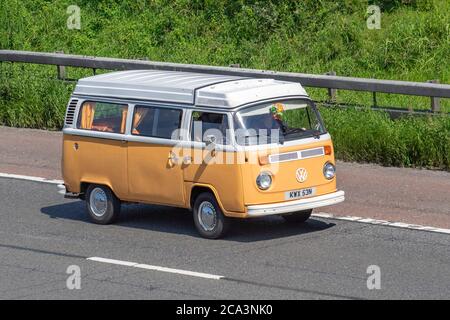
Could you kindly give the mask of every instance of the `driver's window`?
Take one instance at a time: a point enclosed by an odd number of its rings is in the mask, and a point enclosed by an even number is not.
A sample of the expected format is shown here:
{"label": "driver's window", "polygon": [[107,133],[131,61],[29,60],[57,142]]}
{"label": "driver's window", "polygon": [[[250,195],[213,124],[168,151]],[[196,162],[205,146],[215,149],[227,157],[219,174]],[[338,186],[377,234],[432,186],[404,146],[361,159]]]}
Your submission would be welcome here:
{"label": "driver's window", "polygon": [[205,112],[195,111],[192,113],[191,128],[191,140],[199,142],[206,142],[210,137],[214,137],[216,144],[227,144],[228,122],[228,118],[226,114],[219,113]]}

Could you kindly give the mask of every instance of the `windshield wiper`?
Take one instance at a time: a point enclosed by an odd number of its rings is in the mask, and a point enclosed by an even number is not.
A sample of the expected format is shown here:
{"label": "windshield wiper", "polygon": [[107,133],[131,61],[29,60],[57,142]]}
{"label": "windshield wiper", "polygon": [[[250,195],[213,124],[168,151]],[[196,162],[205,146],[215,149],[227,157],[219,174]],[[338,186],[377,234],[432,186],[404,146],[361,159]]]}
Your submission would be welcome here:
{"label": "windshield wiper", "polygon": [[313,133],[313,137],[316,139],[320,139],[321,133],[319,130],[314,130]]}
{"label": "windshield wiper", "polygon": [[284,131],[284,136],[288,135],[289,134],[302,133],[306,131],[306,129],[298,128],[288,128],[288,129]]}
{"label": "windshield wiper", "polygon": [[320,139],[321,132],[318,130],[309,130],[302,128],[288,128],[287,130],[283,131],[283,133],[284,137],[285,137],[290,134],[302,133],[305,134],[309,132],[308,136],[310,135],[316,139]]}

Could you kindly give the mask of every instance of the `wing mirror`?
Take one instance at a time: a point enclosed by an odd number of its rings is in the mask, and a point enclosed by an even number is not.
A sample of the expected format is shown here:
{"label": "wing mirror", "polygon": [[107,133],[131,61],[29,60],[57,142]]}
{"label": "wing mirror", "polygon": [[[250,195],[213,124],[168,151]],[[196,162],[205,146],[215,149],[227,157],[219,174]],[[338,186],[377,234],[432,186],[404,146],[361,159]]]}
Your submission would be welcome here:
{"label": "wing mirror", "polygon": [[213,147],[211,148],[215,149],[216,143],[216,136],[212,135],[207,135],[205,141],[207,147]]}
{"label": "wing mirror", "polygon": [[211,151],[211,155],[214,156],[215,156],[216,148],[216,136],[212,135],[207,135],[205,139],[206,148]]}

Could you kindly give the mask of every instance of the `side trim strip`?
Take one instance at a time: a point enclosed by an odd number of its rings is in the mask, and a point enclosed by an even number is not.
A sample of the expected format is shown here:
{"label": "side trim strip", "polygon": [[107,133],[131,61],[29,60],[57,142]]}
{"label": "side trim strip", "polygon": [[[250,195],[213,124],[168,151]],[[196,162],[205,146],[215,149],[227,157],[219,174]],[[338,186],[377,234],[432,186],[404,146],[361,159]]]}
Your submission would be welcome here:
{"label": "side trim strip", "polygon": [[[64,134],[94,138],[103,139],[107,139],[123,141],[136,142],[158,145],[177,146],[183,148],[205,149],[207,145],[203,142],[199,142],[184,140],[175,140],[153,137],[149,137],[126,134],[115,133],[101,132],[79,129],[68,128],[64,128],[63,131]],[[233,152],[238,151],[231,145],[216,145],[216,151]]]}

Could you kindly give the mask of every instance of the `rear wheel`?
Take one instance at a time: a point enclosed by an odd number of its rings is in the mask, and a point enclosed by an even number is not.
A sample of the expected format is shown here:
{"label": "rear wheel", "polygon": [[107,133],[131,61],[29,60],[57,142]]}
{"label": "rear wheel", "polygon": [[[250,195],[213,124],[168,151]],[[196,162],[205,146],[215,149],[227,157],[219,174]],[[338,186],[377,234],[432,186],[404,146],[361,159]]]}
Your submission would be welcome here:
{"label": "rear wheel", "polygon": [[230,223],[229,219],[223,214],[215,198],[211,193],[206,192],[200,194],[196,199],[194,203],[193,210],[193,217],[195,225],[197,229],[201,236],[210,239],[216,239],[224,236],[228,229]]}
{"label": "rear wheel", "polygon": [[301,211],[282,215],[283,218],[288,222],[303,223],[310,218],[311,215],[313,210],[311,209],[309,210]]}
{"label": "rear wheel", "polygon": [[109,224],[115,221],[120,212],[121,206],[120,200],[118,199],[108,187],[100,185],[90,185],[87,189],[85,198],[88,212],[91,221],[98,224]]}

